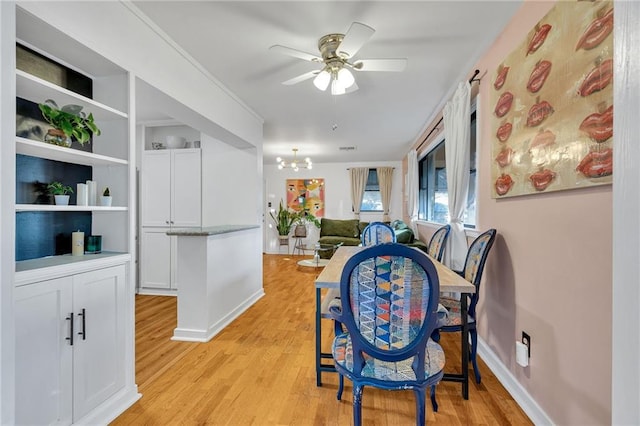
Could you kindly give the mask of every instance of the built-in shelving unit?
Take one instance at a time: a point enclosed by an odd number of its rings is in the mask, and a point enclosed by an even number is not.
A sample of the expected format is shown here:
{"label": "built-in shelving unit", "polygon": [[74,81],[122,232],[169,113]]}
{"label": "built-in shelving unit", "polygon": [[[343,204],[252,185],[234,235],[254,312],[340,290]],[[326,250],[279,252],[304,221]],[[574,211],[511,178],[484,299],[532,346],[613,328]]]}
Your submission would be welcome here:
{"label": "built-in shelving unit", "polygon": [[56,211],[60,212],[65,211],[101,211],[105,212],[112,211],[128,211],[128,207],[118,206],[113,206],[107,207],[103,206],[63,205],[34,204],[33,204],[16,204],[16,212],[31,211]]}
{"label": "built-in shelving unit", "polygon": [[16,153],[26,155],[57,161],[92,166],[119,165],[127,166],[129,161],[125,160],[88,152],[71,149],[24,138],[16,137]]}

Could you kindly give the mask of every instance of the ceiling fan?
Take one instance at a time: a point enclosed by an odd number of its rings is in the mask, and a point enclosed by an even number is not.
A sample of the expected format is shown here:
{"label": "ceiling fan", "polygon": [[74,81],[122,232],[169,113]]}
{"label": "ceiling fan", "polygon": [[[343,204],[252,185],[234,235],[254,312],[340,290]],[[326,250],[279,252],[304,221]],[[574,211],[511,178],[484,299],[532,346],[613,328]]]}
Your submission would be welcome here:
{"label": "ceiling fan", "polygon": [[314,85],[320,90],[324,91],[331,85],[331,95],[340,95],[354,91],[358,89],[355,79],[350,70],[361,71],[385,71],[400,72],[406,68],[407,59],[352,59],[362,46],[371,38],[375,30],[367,25],[357,22],[353,22],[346,34],[334,33],[321,37],[318,42],[319,56],[295,49],[279,45],[271,46],[269,50],[278,52],[286,55],[316,63],[323,64],[323,69],[311,71],[285,81],[281,84],[292,85],[313,78]]}

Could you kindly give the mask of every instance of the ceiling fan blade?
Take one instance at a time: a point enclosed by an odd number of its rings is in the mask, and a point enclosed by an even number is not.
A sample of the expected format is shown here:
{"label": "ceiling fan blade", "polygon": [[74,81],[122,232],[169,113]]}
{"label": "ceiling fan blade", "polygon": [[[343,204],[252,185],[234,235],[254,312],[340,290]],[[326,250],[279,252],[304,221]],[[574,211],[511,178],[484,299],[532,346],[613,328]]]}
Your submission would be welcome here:
{"label": "ceiling fan blade", "polygon": [[337,50],[339,54],[346,55],[347,58],[353,57],[360,49],[371,37],[375,31],[374,29],[364,24],[357,22],[353,22],[343,39],[343,40]]}
{"label": "ceiling fan blade", "polygon": [[318,74],[319,74],[320,70],[315,70],[317,71],[311,71],[290,79],[283,82],[281,83],[284,85],[293,85],[298,83],[309,79],[314,77]]}
{"label": "ceiling fan blade", "polygon": [[366,59],[362,60],[358,60],[353,63],[353,68],[358,71],[381,71],[400,72],[405,70],[407,63],[407,59]]}
{"label": "ceiling fan blade", "polygon": [[280,45],[274,45],[269,48],[269,50],[286,55],[305,60],[313,62],[317,62],[322,63],[322,58],[316,55]]}

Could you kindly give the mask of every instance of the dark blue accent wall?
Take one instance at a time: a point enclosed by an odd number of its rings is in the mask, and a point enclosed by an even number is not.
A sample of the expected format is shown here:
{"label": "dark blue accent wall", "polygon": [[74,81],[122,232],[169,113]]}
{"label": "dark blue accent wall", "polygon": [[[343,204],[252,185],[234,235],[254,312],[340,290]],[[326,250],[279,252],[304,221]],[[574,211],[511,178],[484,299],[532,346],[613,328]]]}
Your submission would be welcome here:
{"label": "dark blue accent wall", "polygon": [[[16,257],[17,261],[62,254],[71,253],[71,233],[78,230],[85,232],[85,235],[90,235],[92,227],[92,212],[29,212],[16,212]],[[54,204],[52,196],[47,193],[46,185],[53,181],[58,181],[73,188],[75,193],[70,196],[70,205],[76,205],[76,184],[92,179],[92,168],[88,166],[66,163],[17,154],[16,159],[16,204]]]}

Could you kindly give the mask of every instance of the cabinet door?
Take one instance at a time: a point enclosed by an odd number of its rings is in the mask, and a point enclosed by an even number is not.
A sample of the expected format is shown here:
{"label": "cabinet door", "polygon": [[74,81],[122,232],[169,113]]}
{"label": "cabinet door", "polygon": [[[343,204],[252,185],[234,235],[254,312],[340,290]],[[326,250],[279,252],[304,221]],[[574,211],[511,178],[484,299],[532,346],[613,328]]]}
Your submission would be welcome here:
{"label": "cabinet door", "polygon": [[68,339],[71,335],[72,289],[72,278],[66,277],[22,286],[15,289],[15,329],[16,333],[15,382],[15,419],[17,425],[72,424],[72,375],[73,347]]}
{"label": "cabinet door", "polygon": [[171,197],[171,152],[167,150],[161,151],[144,152],[141,174],[142,220],[142,226],[169,226],[171,218],[171,209],[170,205]]}
{"label": "cabinet door", "polygon": [[153,229],[143,228],[142,234],[141,255],[141,287],[148,288],[158,288],[169,289],[171,286],[173,270],[171,253],[172,249],[172,238],[166,234],[168,228],[160,229]]}
{"label": "cabinet door", "polygon": [[125,386],[125,321],[127,313],[126,284],[125,266],[121,265],[80,274],[73,276],[73,302],[76,321],[76,335],[74,343],[73,384],[73,416],[75,422]]}
{"label": "cabinet door", "polygon": [[186,149],[182,150],[173,150],[172,187],[171,207],[172,213],[172,226],[188,227],[195,226],[201,226],[201,159],[200,150],[192,149]]}

